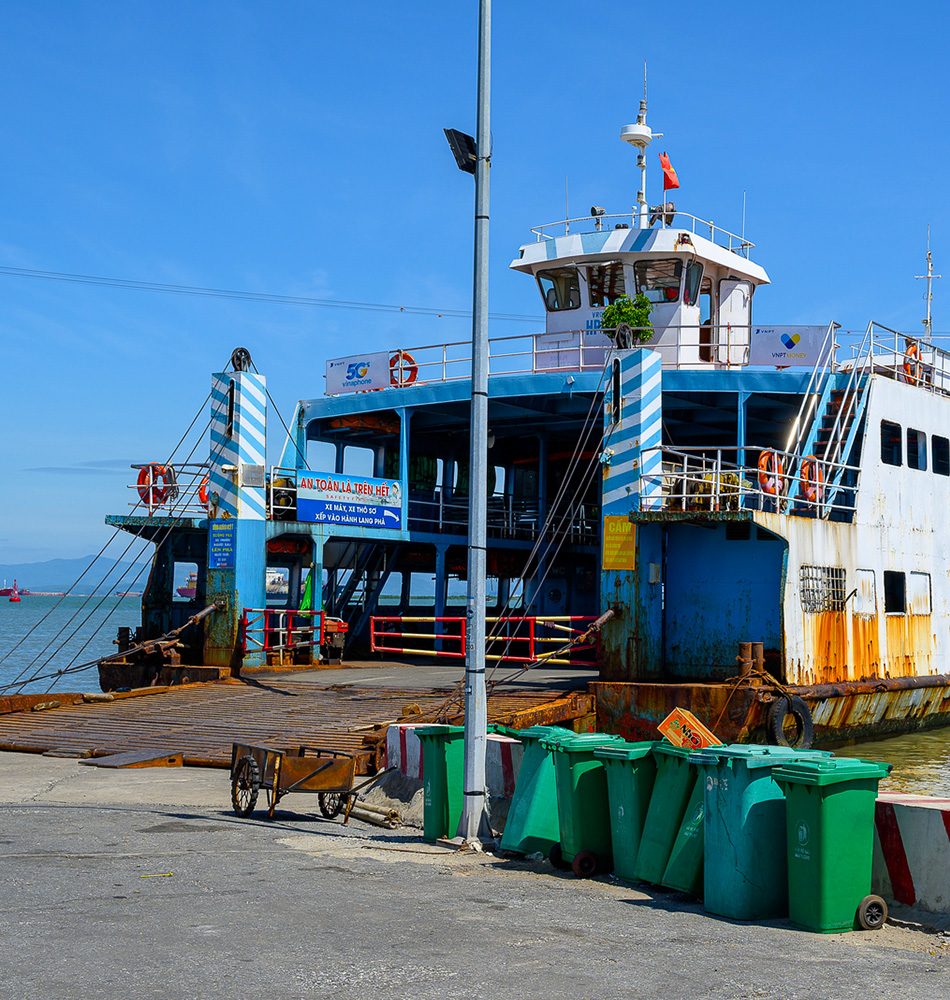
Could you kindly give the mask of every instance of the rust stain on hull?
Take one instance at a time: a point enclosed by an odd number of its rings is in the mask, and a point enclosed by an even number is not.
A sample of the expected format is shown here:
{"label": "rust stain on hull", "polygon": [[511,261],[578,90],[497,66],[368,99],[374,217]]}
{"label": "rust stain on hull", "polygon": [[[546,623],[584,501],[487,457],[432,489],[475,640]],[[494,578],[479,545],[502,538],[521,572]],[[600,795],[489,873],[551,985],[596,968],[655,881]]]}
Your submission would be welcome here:
{"label": "rust stain on hull", "polygon": [[930,675],[932,671],[932,660],[931,655],[936,640],[932,633],[931,615],[885,615],[886,643],[886,676],[893,678],[898,677],[910,677],[916,675]]}

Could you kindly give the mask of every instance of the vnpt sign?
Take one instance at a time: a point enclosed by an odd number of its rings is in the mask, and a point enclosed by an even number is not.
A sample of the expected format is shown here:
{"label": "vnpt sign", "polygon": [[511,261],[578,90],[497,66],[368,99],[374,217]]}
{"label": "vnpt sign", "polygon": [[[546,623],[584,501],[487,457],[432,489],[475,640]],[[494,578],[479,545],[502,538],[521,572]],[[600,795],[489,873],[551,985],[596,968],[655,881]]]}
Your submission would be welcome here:
{"label": "vnpt sign", "polygon": [[749,364],[754,365],[767,365],[779,367],[798,366],[814,367],[820,357],[829,327],[813,326],[752,327]]}

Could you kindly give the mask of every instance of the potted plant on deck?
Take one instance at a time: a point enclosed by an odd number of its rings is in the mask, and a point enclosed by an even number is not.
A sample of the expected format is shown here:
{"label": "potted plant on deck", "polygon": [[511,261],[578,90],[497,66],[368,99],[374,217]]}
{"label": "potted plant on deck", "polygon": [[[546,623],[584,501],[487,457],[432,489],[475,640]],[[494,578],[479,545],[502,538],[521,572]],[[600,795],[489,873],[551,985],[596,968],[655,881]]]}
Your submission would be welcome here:
{"label": "potted plant on deck", "polygon": [[601,317],[601,326],[603,331],[616,345],[620,349],[629,349],[638,344],[650,343],[654,331],[649,317],[652,310],[652,303],[641,291],[632,299],[626,294],[604,308]]}

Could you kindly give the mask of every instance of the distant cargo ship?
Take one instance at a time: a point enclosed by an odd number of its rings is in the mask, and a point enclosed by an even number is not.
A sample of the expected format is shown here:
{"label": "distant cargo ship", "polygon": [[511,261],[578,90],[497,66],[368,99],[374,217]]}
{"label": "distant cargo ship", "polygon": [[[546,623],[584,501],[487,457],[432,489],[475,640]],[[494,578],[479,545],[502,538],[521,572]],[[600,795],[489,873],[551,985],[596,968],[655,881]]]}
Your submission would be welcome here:
{"label": "distant cargo ship", "polygon": [[6,587],[6,581],[4,581],[4,586],[0,590],[0,597],[13,597],[14,595],[25,596],[31,595],[31,591],[22,588],[18,588],[15,580],[13,587]]}

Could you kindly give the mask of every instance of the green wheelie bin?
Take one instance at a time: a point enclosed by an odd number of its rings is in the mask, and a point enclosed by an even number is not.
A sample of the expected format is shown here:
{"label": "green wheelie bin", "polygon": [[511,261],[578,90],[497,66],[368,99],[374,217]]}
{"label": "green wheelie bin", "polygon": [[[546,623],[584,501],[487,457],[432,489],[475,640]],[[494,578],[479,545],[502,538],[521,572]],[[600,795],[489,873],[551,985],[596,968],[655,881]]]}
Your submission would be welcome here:
{"label": "green wheelie bin", "polygon": [[[703,891],[704,849],[704,796],[703,783],[697,774],[679,827],[670,849],[669,857],[660,880],[662,886],[682,891],[701,898]],[[687,760],[691,768],[695,766],[691,756]]]}
{"label": "green wheelie bin", "polygon": [[773,779],[773,770],[796,760],[829,759],[832,755],[825,752],[759,745],[735,744],[709,747],[690,756],[689,760],[699,767],[698,787],[704,796],[705,838],[702,894],[706,911],[732,919],[751,921],[788,916],[788,888],[785,835],[785,800],[783,790]]}
{"label": "green wheelie bin", "polygon": [[594,749],[594,756],[603,762],[607,782],[614,874],[624,879],[633,879],[633,872],[656,775],[656,762],[651,752],[656,741],[630,743],[619,742]]}
{"label": "green wheelie bin", "polygon": [[622,740],[617,736],[595,733],[569,734],[543,740],[541,744],[553,752],[559,818],[560,858],[569,863],[577,877],[590,877],[598,871],[612,871],[612,848],[606,775],[602,761],[594,756],[594,749]]}
{"label": "green wheelie bin", "polygon": [[696,751],[692,749],[678,747],[665,740],[655,742],[652,752],[658,768],[632,876],[636,880],[659,885],[662,881],[676,839],[693,792],[697,773],[695,765],[689,764],[688,757]]}
{"label": "green wheelie bin", "polygon": [[560,726],[534,726],[517,732],[516,737],[524,743],[523,757],[501,841],[502,849],[527,854],[539,852],[548,857],[553,848],[560,843],[560,831],[554,762],[551,750],[541,744],[543,740],[571,734]]}
{"label": "green wheelie bin", "polygon": [[798,760],[775,769],[772,777],[785,789],[789,903],[789,915],[792,923],[801,928],[822,933],[841,932],[859,928],[880,929],[888,913],[883,899],[870,893],[875,803],[879,781],[891,771],[891,764],[836,757],[830,760]]}
{"label": "green wheelie bin", "polygon": [[423,838],[433,842],[446,836],[454,837],[461,817],[463,794],[464,726],[434,725],[416,728],[415,732],[422,744],[424,797]]}

